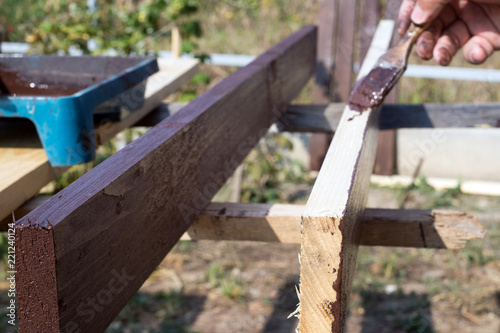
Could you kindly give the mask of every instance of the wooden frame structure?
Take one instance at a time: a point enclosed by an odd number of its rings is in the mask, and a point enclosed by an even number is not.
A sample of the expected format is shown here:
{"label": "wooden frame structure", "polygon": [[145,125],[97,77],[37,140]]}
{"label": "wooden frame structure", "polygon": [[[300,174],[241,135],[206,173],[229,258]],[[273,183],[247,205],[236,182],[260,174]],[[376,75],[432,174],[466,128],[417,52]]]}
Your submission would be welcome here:
{"label": "wooden frame structure", "polygon": [[[307,206],[210,204],[210,200],[273,122],[280,119],[284,126],[293,126],[293,122],[284,121],[287,105],[309,79],[315,69],[316,28],[310,25],[292,35],[170,117],[162,120],[162,109],[149,122],[159,122],[154,128],[95,168],[52,198],[39,198],[24,208],[26,212],[34,210],[16,223],[17,286],[20,332],[102,332],[106,328],[179,239],[244,239],[264,241],[298,242],[301,228],[300,332],[342,332],[358,246],[369,245],[459,248],[467,239],[480,237],[484,234],[478,220],[462,212],[432,211],[364,210],[371,171],[373,167],[381,110],[369,110],[361,113],[344,108],[335,135]],[[382,21],[359,74],[366,73],[389,43],[394,22]],[[296,123],[302,131],[314,127]],[[336,125],[334,121],[323,131],[328,132]]]}

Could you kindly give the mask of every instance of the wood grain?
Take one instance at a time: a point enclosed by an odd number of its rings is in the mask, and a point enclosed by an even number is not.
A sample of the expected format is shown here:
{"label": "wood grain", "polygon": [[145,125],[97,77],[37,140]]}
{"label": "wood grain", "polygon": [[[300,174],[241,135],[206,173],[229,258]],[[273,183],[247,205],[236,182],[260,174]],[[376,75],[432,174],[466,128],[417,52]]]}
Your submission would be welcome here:
{"label": "wood grain", "polygon": [[396,167],[396,130],[392,129],[390,130],[383,130],[379,132],[379,137],[378,139],[376,157],[373,172],[374,174],[383,175],[393,175]]}
{"label": "wood grain", "polygon": [[[360,245],[375,246],[392,246],[422,248],[455,249],[463,248],[467,241],[472,239],[483,238],[485,234],[484,229],[477,218],[462,211],[432,210],[366,209],[362,218],[362,227],[360,241]],[[306,206],[301,205],[279,204],[257,204],[211,203],[198,217],[191,227],[181,239],[186,240],[220,240],[300,243],[300,227],[301,215]]]}
{"label": "wood grain", "polygon": [[333,102],[347,102],[351,91],[354,78],[353,69],[354,57],[357,45],[354,43],[357,8],[357,1],[347,0],[338,0],[339,4],[338,31],[338,39],[335,48],[335,63],[333,75],[334,86],[333,93]]}
{"label": "wood grain", "polygon": [[[34,128],[30,123],[22,122],[16,122],[15,128],[11,119],[0,123],[0,177],[0,220],[6,217],[37,193],[41,188],[61,174],[67,168],[52,168],[42,147]],[[129,127],[161,103],[163,99],[180,88],[185,83],[198,71],[198,61],[189,59],[171,61],[166,59],[159,61],[160,71],[149,78],[146,85],[145,104],[140,108],[123,120],[117,123],[103,122],[96,129],[96,142],[100,144],[108,140],[122,130]],[[9,128],[9,131],[3,131],[4,127]]]}
{"label": "wood grain", "polygon": [[[496,127],[500,119],[500,103],[488,103],[486,104],[444,104],[382,105],[379,128],[384,129],[413,128],[442,128],[453,127],[457,128],[476,127]],[[280,131],[295,132],[318,132],[333,133],[338,126],[345,104],[338,103],[323,105],[289,105],[282,122],[278,123]]]}
{"label": "wood grain", "polygon": [[[61,331],[103,332],[191,224],[272,123],[281,116],[287,104],[297,95],[313,73],[315,60],[316,27],[308,26],[293,34],[207,92],[87,173],[16,224],[18,242],[32,242],[30,246],[16,252],[17,260],[23,263],[18,269],[16,277],[19,298],[18,307],[21,318],[32,318],[20,322],[20,332],[54,332],[53,327],[48,325],[44,314],[46,308],[57,309],[57,329]],[[36,271],[31,270],[43,245],[35,238],[42,233],[47,233],[54,246],[54,257]],[[41,288],[50,288],[49,296],[33,303],[29,298]],[[38,283],[38,276],[56,276],[56,283]]]}
{"label": "wood grain", "polygon": [[[331,94],[333,81],[334,59],[334,47],[336,39],[336,30],[337,22],[336,18],[337,10],[337,1],[327,0],[320,0],[320,7],[318,19],[319,28],[318,33],[317,58],[315,76],[315,83],[313,88],[312,99],[313,103],[322,104],[331,103]],[[309,141],[310,170],[319,170],[323,161],[332,138],[332,135],[318,134],[312,134]]]}
{"label": "wood grain", "polygon": [[[373,246],[392,246],[422,248],[453,249],[462,249],[468,240],[484,237],[485,231],[480,222],[477,218],[462,211],[438,210],[371,209],[367,207],[362,218],[363,225],[361,233],[360,245]],[[182,236],[180,240],[210,240],[275,242],[300,244],[300,220],[306,205],[280,204],[217,203],[212,201],[196,219],[186,233]],[[17,219],[22,217],[50,199],[50,196],[36,196],[15,211]]]}
{"label": "wood grain", "polygon": [[377,27],[377,25],[380,19],[380,14],[381,8],[379,0],[369,0],[367,1],[363,1],[361,7],[360,5],[361,16],[359,39],[360,50],[359,57],[359,62],[363,63],[364,60]]}
{"label": "wood grain", "polygon": [[[301,246],[300,303],[299,332],[343,332],[349,294],[356,261],[361,226],[360,219],[364,211],[369,185],[369,177],[373,167],[378,129],[379,109],[371,109],[361,112],[354,111],[346,106],[304,212],[302,220]],[[394,24],[392,21],[381,21],[358,77],[366,76],[377,60],[388,48]]]}
{"label": "wood grain", "polygon": [[[386,175],[392,175],[396,168],[396,131],[393,129],[385,129],[380,131],[377,146],[377,150],[373,174]],[[385,19],[393,20],[397,20],[401,1],[399,0],[388,0],[386,3]],[[384,104],[397,104],[399,95],[398,91],[399,87],[397,83],[391,90],[384,100]],[[393,33],[392,45],[395,45],[401,38],[396,28]]]}

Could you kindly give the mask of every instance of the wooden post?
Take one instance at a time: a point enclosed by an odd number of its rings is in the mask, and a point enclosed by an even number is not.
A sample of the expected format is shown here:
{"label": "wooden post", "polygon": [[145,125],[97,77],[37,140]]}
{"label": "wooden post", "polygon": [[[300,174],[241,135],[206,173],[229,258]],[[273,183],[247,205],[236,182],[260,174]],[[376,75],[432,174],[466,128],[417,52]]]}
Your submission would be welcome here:
{"label": "wooden post", "polygon": [[[353,57],[355,49],[355,42],[354,44],[357,1],[350,0],[322,1],[320,8],[319,26],[318,64],[316,78],[316,83],[313,93],[313,103],[322,104],[333,101],[340,102],[347,102],[351,90],[351,86],[353,75]],[[309,145],[310,165],[310,170],[319,170],[325,156],[332,137],[330,135],[318,134],[312,134]],[[335,22],[335,4],[337,1],[339,10],[338,22]],[[338,33],[335,44],[332,44],[334,40],[336,26]]]}
{"label": "wooden post", "polygon": [[[361,225],[360,220],[364,211],[369,185],[369,178],[373,168],[378,131],[379,109],[371,109],[361,112],[354,111],[346,106],[332,142],[324,161],[303,214],[300,262],[301,266],[300,281],[300,321],[298,329],[301,333],[343,332],[348,301],[356,260],[359,243]],[[369,72],[377,60],[388,48],[394,25],[394,21],[382,21],[379,25],[365,61],[362,66],[358,77],[362,77]]]}
{"label": "wooden post", "polygon": [[[335,32],[336,14],[336,6],[337,0],[320,0],[318,38],[315,83],[313,90],[312,102],[318,104],[326,104],[331,102],[330,96],[331,92],[331,86],[333,73]],[[310,165],[310,170],[319,170],[327,151],[332,135],[328,134],[311,134],[309,143]]]}
{"label": "wooden post", "polygon": [[180,58],[182,52],[181,47],[181,37],[179,29],[177,26],[174,26],[171,31],[171,39],[172,37],[171,45],[173,58],[176,59]]}
{"label": "wooden post", "polygon": [[293,34],[207,92],[87,173],[16,224],[16,281],[20,332],[103,332],[183,234],[273,122],[282,115],[288,103],[297,95],[313,73],[315,61],[316,27],[308,26]]}
{"label": "wooden post", "polygon": [[353,64],[356,45],[354,41],[355,33],[356,12],[357,6],[357,1],[349,0],[340,0],[340,6],[338,24],[338,41],[336,45],[334,73],[333,72],[334,90],[333,101],[346,103],[348,101],[352,86],[353,76]]}
{"label": "wooden post", "polygon": [[[376,157],[374,169],[374,174],[385,175],[391,175],[394,173],[396,166],[396,130],[384,130],[380,131],[378,140]],[[399,0],[389,0],[386,2],[385,15],[385,19],[397,20],[399,8],[401,1]],[[398,101],[398,86],[396,85],[384,100],[384,104],[396,104]],[[399,40],[399,36],[396,30],[393,37],[393,44]]]}

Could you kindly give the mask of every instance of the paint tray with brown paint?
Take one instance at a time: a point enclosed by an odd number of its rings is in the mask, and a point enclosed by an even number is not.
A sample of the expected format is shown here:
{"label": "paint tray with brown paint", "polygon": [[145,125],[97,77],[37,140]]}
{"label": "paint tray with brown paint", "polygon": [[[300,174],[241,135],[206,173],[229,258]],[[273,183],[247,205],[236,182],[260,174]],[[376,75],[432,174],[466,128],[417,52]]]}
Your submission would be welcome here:
{"label": "paint tray with brown paint", "polygon": [[67,166],[91,161],[95,155],[94,128],[94,115],[99,112],[111,115],[132,112],[140,107],[144,100],[145,82],[148,77],[158,71],[156,58],[146,57],[59,56],[48,55],[44,56],[2,56],[0,58],[0,118],[26,118],[33,122],[52,166]]}

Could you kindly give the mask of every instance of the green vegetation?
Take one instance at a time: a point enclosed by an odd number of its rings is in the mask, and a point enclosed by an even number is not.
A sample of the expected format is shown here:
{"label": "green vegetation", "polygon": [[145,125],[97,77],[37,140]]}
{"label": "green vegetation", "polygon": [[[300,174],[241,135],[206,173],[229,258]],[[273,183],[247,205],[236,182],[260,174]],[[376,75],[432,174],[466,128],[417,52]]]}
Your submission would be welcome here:
{"label": "green vegetation", "polygon": [[241,195],[241,202],[268,203],[287,202],[290,194],[283,190],[286,184],[303,184],[309,182],[311,178],[308,175],[304,167],[296,161],[290,158],[288,154],[293,150],[293,144],[289,139],[282,135],[276,134],[268,134],[265,140],[261,140],[255,149],[251,151],[244,162],[244,174]]}
{"label": "green vegetation", "polygon": [[237,300],[243,300],[245,292],[243,284],[240,275],[241,271],[239,267],[229,268],[231,267],[225,267],[221,265],[217,262],[213,261],[209,266],[206,272],[206,277],[208,281],[213,288],[217,288],[218,292],[222,295],[230,299]]}
{"label": "green vegetation", "polygon": [[[179,27],[181,35],[184,39],[182,45],[184,52],[193,52],[196,47],[195,39],[201,36],[202,29],[196,15],[199,8],[199,0],[152,0],[137,2],[132,2],[120,0],[107,0],[97,2],[98,8],[93,12],[87,8],[86,2],[80,1],[63,0],[42,2],[30,1],[30,6],[23,2],[9,0],[7,8],[10,15],[3,17],[4,21],[16,27],[15,31],[9,35],[13,41],[24,41],[32,43],[32,51],[36,53],[48,54],[60,51],[68,52],[69,48],[73,47],[87,53],[100,54],[109,50],[113,49],[120,54],[147,54],[156,50],[159,45],[165,46],[164,37],[170,33],[171,29],[175,26]],[[91,52],[88,46],[89,39],[96,43],[96,49]]]}

